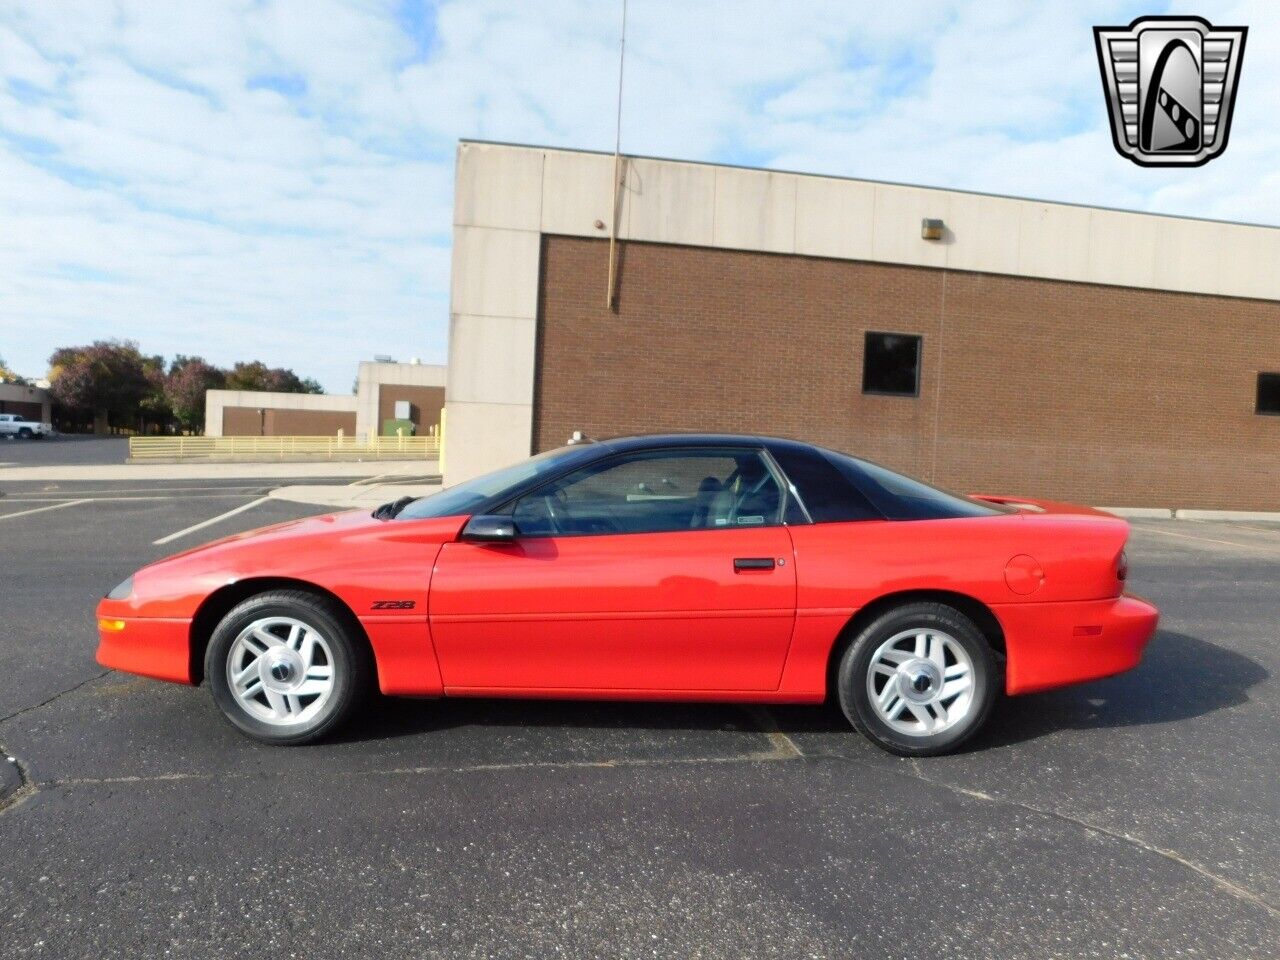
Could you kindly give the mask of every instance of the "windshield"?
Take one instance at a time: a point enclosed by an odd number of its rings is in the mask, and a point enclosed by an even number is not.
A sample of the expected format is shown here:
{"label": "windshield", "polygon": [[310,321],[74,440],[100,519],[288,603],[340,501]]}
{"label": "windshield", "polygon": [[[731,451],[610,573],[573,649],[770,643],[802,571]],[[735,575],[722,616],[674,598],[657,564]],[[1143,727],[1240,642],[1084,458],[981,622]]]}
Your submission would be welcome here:
{"label": "windshield", "polygon": [[530,479],[553,472],[583,448],[577,447],[561,447],[540,454],[529,459],[471,479],[428,496],[411,501],[396,515],[396,519],[410,519],[466,515],[473,513],[477,506]]}
{"label": "windshield", "polygon": [[865,495],[886,518],[896,520],[930,519],[987,516],[1003,513],[1017,513],[1013,508],[1002,508],[990,502],[975,500],[942,490],[869,461],[830,451],[824,451],[827,458],[853,484]]}

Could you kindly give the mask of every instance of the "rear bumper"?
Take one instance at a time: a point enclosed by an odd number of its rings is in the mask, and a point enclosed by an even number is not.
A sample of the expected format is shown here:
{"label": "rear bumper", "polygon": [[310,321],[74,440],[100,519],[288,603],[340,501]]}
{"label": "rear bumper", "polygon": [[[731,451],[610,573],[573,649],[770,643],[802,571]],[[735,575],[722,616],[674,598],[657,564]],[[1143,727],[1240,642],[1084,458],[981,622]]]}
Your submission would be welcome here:
{"label": "rear bumper", "polygon": [[105,629],[99,625],[99,643],[96,656],[97,662],[104,667],[163,680],[188,684],[192,684],[189,644],[190,621],[183,619],[133,618],[106,616],[114,625],[123,624],[120,629]]}
{"label": "rear bumper", "polygon": [[1147,601],[1129,594],[1096,601],[996,605],[993,609],[1004,630],[1006,645],[1006,693],[1019,694],[1098,679],[1129,670],[1137,665],[1158,621],[1158,610]]}

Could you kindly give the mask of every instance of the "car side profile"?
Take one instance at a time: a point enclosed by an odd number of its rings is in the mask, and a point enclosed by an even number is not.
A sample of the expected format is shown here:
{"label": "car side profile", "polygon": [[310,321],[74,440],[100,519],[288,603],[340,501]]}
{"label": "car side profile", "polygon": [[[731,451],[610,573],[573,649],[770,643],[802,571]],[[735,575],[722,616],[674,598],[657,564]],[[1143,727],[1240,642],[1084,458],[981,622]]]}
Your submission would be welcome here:
{"label": "car side profile", "polygon": [[230,537],[144,567],[100,601],[98,661],[107,667],[188,684],[206,682],[228,721],[260,740],[290,745],[318,740],[347,718],[374,684],[387,695],[636,699],[816,704],[834,696],[853,726],[887,751],[925,756],[952,750],[982,726],[996,699],[1099,678],[1135,667],[1158,619],[1154,606],[1125,592],[1127,523],[1089,508],[1038,500],[953,495],[865,460],[796,441],[753,436],[669,435],[624,438],[566,446],[428,496],[364,511],[313,517]]}

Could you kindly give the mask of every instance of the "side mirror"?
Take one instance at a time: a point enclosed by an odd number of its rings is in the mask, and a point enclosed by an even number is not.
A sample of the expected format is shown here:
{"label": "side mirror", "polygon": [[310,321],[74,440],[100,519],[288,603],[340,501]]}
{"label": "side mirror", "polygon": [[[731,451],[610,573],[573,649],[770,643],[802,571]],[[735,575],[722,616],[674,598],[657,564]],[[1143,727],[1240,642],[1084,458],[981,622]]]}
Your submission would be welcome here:
{"label": "side mirror", "polygon": [[480,515],[471,518],[464,528],[461,535],[462,539],[467,541],[492,543],[513,542],[517,536],[517,529],[512,517],[495,515]]}

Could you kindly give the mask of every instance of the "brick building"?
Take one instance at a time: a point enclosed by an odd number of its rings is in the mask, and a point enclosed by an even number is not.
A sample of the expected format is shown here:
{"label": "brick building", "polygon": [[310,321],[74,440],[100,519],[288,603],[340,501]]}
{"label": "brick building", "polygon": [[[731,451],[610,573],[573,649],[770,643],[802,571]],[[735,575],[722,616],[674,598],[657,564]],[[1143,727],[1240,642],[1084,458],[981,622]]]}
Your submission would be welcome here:
{"label": "brick building", "polygon": [[951,488],[1076,500],[1095,504],[1280,510],[1280,384],[1280,230],[905,186],[639,158],[623,159],[613,306],[607,302],[613,168],[610,155],[464,142],[458,156],[446,446],[447,483],[563,443],[574,429],[600,436],[667,430],[757,432],[802,438],[867,457]]}

